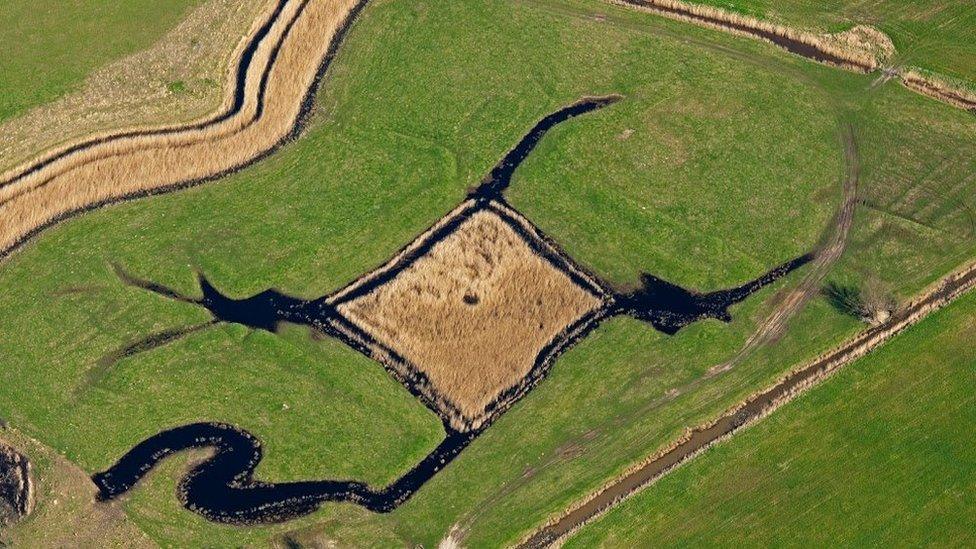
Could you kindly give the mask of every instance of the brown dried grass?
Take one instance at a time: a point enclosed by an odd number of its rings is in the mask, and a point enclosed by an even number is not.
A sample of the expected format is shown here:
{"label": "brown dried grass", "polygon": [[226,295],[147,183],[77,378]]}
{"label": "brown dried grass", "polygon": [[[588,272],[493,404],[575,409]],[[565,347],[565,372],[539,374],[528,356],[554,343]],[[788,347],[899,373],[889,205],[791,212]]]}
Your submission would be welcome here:
{"label": "brown dried grass", "polygon": [[[268,40],[263,41],[247,74],[246,101],[240,113],[223,122],[198,130],[187,130],[163,136],[137,137],[109,142],[59,159],[43,169],[0,190],[0,252],[8,250],[37,229],[68,213],[120,197],[207,177],[243,165],[272,147],[289,133],[300,112],[301,103],[333,38],[357,2],[353,0],[323,0],[310,2],[304,11],[297,13],[298,2],[292,2],[284,9],[284,15],[273,27]],[[270,71],[263,113],[257,117],[257,93],[263,70],[271,59],[273,45],[294,16],[295,23],[285,40]]]}
{"label": "brown dried grass", "polygon": [[[229,105],[233,98],[232,73],[236,68],[231,62],[237,58],[255,26],[269,17],[275,1],[225,0],[210,0],[191,12],[187,18],[150,48],[112,63],[92,73],[78,91],[0,124],[0,170],[10,169],[0,176],[0,181],[10,180],[18,165],[37,157],[39,152],[46,151],[55,154],[81,141],[104,136],[113,131],[131,131],[192,122]],[[186,83],[188,89],[180,94],[169,91],[166,85],[177,81]]]}
{"label": "brown dried grass", "polygon": [[910,69],[901,74],[903,84],[908,88],[922,94],[953,105],[957,107],[970,110],[976,112],[976,93],[939,76],[925,73],[916,69]]}
{"label": "brown dried grass", "polygon": [[530,373],[541,350],[570,324],[602,304],[599,299],[570,280],[568,276],[534,253],[527,243],[494,212],[480,210],[390,282],[361,297],[340,305],[338,310],[386,346],[392,348],[428,377],[435,396],[443,399],[464,416],[455,422],[457,427],[477,427],[484,421],[487,407],[505,390],[516,385]]}
{"label": "brown dried grass", "polygon": [[[678,0],[608,0],[612,3],[653,13],[703,26],[771,42],[757,33],[762,32],[796,41],[815,48],[829,55],[845,61],[841,63],[829,63],[847,69],[865,72],[875,70],[894,54],[895,48],[889,37],[873,27],[860,25],[839,34],[817,33],[793,28],[734,13],[718,8],[689,3]],[[690,15],[677,14],[670,10],[685,12]],[[740,30],[730,25],[746,27]]]}

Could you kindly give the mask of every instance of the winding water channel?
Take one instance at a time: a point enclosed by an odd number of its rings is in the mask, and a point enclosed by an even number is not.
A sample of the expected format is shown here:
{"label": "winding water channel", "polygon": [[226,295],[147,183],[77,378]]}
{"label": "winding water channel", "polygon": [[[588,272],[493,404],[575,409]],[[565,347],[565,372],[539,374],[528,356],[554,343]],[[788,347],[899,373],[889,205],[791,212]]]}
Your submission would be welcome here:
{"label": "winding water channel", "polygon": [[[468,205],[431,230],[390,268],[365,279],[351,291],[307,300],[270,289],[242,300],[226,296],[202,274],[198,278],[202,297],[192,297],[152,282],[138,278],[117,267],[118,276],[127,284],[172,299],[202,306],[210,312],[214,321],[182,331],[173,329],[128,346],[118,358],[155,349],[191,332],[223,321],[274,333],[281,322],[304,325],[342,341],[367,355],[378,342],[337,311],[338,304],[370,292],[391,280],[452,233],[459,224],[477,212],[489,208],[517,231],[541,257],[575,281],[604,296],[602,307],[568,327],[541,351],[531,372],[519,384],[502,394],[488,421],[474,429],[463,432],[455,430],[418,387],[425,381],[422,372],[390,372],[442,419],[446,435],[441,443],[403,476],[380,490],[354,480],[319,480],[273,483],[253,479],[253,473],[262,456],[260,443],[251,433],[223,423],[197,423],[166,430],[138,444],[109,469],[93,476],[101,500],[113,499],[133,488],[158,462],[175,453],[195,448],[213,448],[214,454],[186,474],[179,483],[179,497],[186,507],[214,521],[228,523],[260,523],[286,520],[315,511],[323,502],[351,502],[375,512],[390,512],[452,461],[478,435],[545,376],[555,359],[606,319],[623,314],[642,320],[664,333],[674,334],[684,326],[705,318],[732,320],[727,308],[811,260],[810,253],[778,266],[752,281],[732,289],[706,293],[691,291],[648,274],[643,276],[641,289],[621,294],[568,257],[552,241],[526,219],[512,219],[517,213],[503,197],[514,173],[551,128],[574,117],[606,107],[621,99],[617,96],[582,99],[543,118],[495,166],[469,198]],[[393,349],[384,349],[396,360]]]}

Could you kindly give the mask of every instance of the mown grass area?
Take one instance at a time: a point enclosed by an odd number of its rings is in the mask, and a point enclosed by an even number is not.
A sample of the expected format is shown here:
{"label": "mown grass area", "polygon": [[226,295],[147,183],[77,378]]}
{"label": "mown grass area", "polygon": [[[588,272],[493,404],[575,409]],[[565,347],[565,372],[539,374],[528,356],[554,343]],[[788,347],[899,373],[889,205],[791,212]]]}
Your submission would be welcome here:
{"label": "mown grass area", "polygon": [[194,7],[201,4],[203,0],[175,0],[164,2],[141,0],[110,1],[106,0],[59,0],[55,1],[5,0],[0,6],[0,52],[0,122],[35,106],[52,101],[72,90],[92,71],[109,62],[148,47],[174,26]]}
{"label": "mown grass area", "polygon": [[[280,337],[223,326],[100,370],[98,358],[149,332],[205,320],[200,310],[121,286],[107,265],[114,261],[143,277],[195,293],[194,266],[231,295],[244,296],[271,287],[310,297],[326,294],[376,266],[450,209],[540,117],[586,94],[622,93],[625,101],[554,129],[516,176],[511,200],[580,260],[619,285],[633,284],[642,270],[704,290],[739,283],[816,244],[837,203],[844,171],[839,125],[854,122],[862,150],[864,192],[883,199],[894,180],[907,192],[919,187],[928,159],[908,154],[888,158],[883,147],[911,151],[916,144],[956,151],[975,143],[970,116],[891,85],[867,92],[871,78],[821,67],[757,42],[588,1],[444,3],[376,0],[355,26],[319,96],[320,113],[307,135],[264,163],[216,184],[88,214],[48,232],[0,266],[1,355],[0,415],[90,470],[106,466],[132,444],[161,428],[197,419],[232,421],[262,437],[267,454],[258,474],[270,480],[355,476],[379,483],[403,470],[437,442],[440,424],[376,365],[333,342],[311,343],[302,329]],[[773,305],[776,293],[805,270],[737,307],[733,324],[705,321],[668,338],[633,320],[611,321],[558,361],[550,376],[399,510],[385,516],[332,504],[310,518],[272,528],[246,529],[214,525],[180,508],[172,493],[185,458],[171,460],[125,501],[128,514],[159,543],[177,545],[251,545],[286,531],[356,544],[434,544],[458,523],[472,545],[499,546],[523,534],[690,427],[705,421],[799,362],[860,329],[858,323],[815,299],[781,340],[725,375],[698,381],[709,368],[733,355]],[[836,276],[853,283],[875,273],[907,296],[973,250],[973,238],[962,232],[951,248],[932,245],[943,240],[912,226],[896,231],[860,232]],[[935,199],[930,221],[951,229],[968,204],[966,170],[957,166],[943,181],[960,189],[956,199]],[[902,133],[911,122],[925,131]]]}
{"label": "mown grass area", "polygon": [[697,0],[701,3],[740,12],[784,24],[833,32],[845,30],[857,24],[867,24],[875,26],[890,36],[898,52],[896,59],[899,63],[918,66],[976,84],[976,44],[972,37],[972,31],[976,26],[976,6],[964,0],[943,1],[939,0],[888,1],[884,0],[871,0],[863,2],[853,2],[849,0]]}
{"label": "mown grass area", "polygon": [[756,426],[719,445],[622,504],[572,538],[566,547],[700,546],[787,545],[876,546],[904,545],[969,546],[976,542],[976,521],[973,513],[976,484],[976,400],[971,389],[976,381],[976,350],[971,343],[976,331],[976,295],[970,295],[917,325],[867,357],[851,365]]}

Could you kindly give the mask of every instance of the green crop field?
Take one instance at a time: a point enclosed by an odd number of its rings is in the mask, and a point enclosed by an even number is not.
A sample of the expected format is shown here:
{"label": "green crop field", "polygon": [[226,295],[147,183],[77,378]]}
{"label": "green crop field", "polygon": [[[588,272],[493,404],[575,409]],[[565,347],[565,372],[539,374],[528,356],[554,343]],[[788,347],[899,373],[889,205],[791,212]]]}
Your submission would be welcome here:
{"label": "green crop field", "polygon": [[976,542],[976,521],[972,513],[976,488],[976,405],[972,388],[976,380],[976,350],[971,343],[976,331],[976,296],[968,296],[913,327],[876,352],[855,363],[752,428],[720,445],[628,500],[571,539],[566,547],[702,546],[780,546],[797,544],[840,546],[970,546]]}
{"label": "green crop field", "polygon": [[32,107],[52,101],[74,89],[92,71],[109,62],[148,47],[182,19],[192,7],[200,4],[203,0],[171,0],[164,2],[141,0],[110,1],[106,0],[79,0],[51,1],[5,0],[0,6],[0,53],[0,122],[24,112]]}
{"label": "green crop field", "polygon": [[937,0],[888,1],[874,0],[863,2],[853,2],[842,0],[704,0],[700,2],[784,24],[830,32],[843,31],[857,24],[873,25],[889,35],[896,47],[896,63],[917,66],[952,77],[967,80],[972,84],[976,82],[976,43],[971,36],[976,23],[976,11],[967,2],[944,2]]}
{"label": "green crop field", "polygon": [[[194,268],[235,298],[272,288],[309,298],[327,294],[372,269],[456,205],[537,119],[585,95],[620,93],[624,101],[553,129],[517,174],[508,198],[581,263],[622,287],[635,285],[642,271],[705,291],[736,285],[816,246],[831,223],[845,176],[843,134],[852,126],[860,152],[859,202],[849,248],[828,278],[855,287],[874,277],[899,299],[908,297],[976,253],[976,227],[971,216],[976,133],[972,115],[909,92],[894,82],[870,89],[872,78],[817,65],[761,43],[589,0],[473,1],[373,0],[354,26],[317,98],[317,112],[306,134],[257,166],[203,187],[102,209],[57,226],[0,264],[0,416],[91,473],[109,466],[134,444],[162,429],[200,420],[231,421],[262,439],[265,455],[256,475],[263,479],[355,478],[380,486],[401,474],[441,440],[441,423],[379,366],[333,340],[315,341],[294,326],[277,335],[222,325],[111,365],[103,357],[155,331],[207,321],[202,310],[122,285],[110,265],[197,296]],[[349,544],[434,546],[455,525],[473,547],[511,543],[668,442],[864,327],[820,298],[813,298],[780,339],[724,375],[704,378],[706,370],[734,355],[808,266],[733,309],[734,322],[702,321],[669,338],[632,319],[610,321],[557,361],[551,375],[398,510],[377,515],[354,506],[327,504],[316,514],[294,522],[263,528],[221,527],[183,509],[173,493],[186,456],[171,459],[121,502],[128,517],[159,544],[182,546],[262,545],[271,536],[332,539]]]}

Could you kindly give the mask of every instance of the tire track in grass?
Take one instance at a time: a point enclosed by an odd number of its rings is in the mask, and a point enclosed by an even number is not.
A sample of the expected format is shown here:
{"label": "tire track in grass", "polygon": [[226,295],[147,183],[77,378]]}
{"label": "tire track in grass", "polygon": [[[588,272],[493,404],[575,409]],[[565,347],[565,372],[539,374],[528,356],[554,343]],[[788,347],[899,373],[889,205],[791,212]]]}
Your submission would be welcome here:
{"label": "tire track in grass", "polygon": [[600,490],[571,508],[563,515],[527,537],[519,546],[524,548],[545,547],[557,544],[586,524],[597,518],[621,501],[653,483],[679,466],[748,425],[756,422],[846,365],[862,357],[894,336],[950,303],[976,286],[976,262],[945,277],[915,300],[894,313],[885,321],[862,332],[838,348],[783,376],[777,383],[754,395],[716,420],[688,432],[685,436],[655,454]]}
{"label": "tire track in grass", "polygon": [[193,125],[177,130],[166,130],[99,141],[32,166],[0,187],[0,259],[6,257],[39,233],[61,221],[103,206],[184,188],[221,178],[263,159],[302,133],[314,104],[314,94],[350,27],[369,0],[281,0],[278,12],[261,27],[243,51],[237,74],[244,81],[234,86],[238,111],[217,116],[209,125]]}

